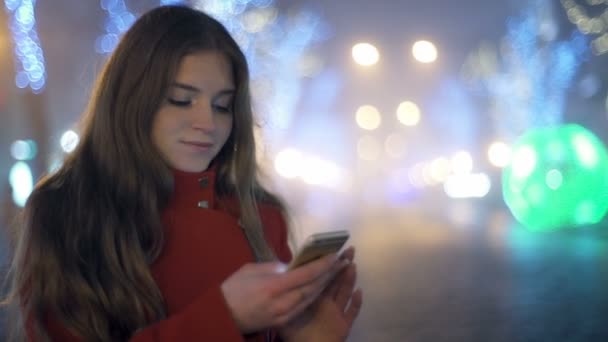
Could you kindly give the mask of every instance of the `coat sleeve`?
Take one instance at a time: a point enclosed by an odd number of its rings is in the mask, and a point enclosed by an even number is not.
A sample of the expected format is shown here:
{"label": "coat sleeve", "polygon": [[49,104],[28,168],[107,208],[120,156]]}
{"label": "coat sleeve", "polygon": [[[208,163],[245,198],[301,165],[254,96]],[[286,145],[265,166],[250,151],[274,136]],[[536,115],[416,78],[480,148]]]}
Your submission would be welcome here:
{"label": "coat sleeve", "polygon": [[[187,341],[225,341],[229,342],[236,341],[240,342],[244,340],[234,321],[225,301],[224,297],[219,286],[208,289],[182,311],[174,314],[165,319],[150,325],[136,332],[129,341],[136,342],[142,342]],[[52,341],[79,342],[83,340],[74,336],[63,327],[52,317],[48,317],[46,327]],[[36,341],[30,337],[28,341]]]}

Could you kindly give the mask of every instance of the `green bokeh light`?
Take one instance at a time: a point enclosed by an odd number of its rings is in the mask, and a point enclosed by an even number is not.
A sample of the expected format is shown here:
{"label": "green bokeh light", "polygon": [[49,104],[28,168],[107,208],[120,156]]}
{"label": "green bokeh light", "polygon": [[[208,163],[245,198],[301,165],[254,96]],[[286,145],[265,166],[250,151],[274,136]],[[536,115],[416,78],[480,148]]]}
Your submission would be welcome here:
{"label": "green bokeh light", "polygon": [[593,134],[581,126],[572,124],[557,127],[537,129],[530,131],[517,140],[513,147],[513,157],[510,165],[504,169],[502,186],[504,199],[515,218],[529,229],[543,231],[561,228],[599,223],[608,210],[608,153],[602,142]]}

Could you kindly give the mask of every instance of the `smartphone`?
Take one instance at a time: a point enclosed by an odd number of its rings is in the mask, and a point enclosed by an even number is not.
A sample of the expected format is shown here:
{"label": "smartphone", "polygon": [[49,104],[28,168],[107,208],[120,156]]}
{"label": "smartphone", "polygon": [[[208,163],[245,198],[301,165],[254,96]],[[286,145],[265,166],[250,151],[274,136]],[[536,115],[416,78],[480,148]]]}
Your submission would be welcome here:
{"label": "smartphone", "polygon": [[314,234],[308,237],[302,246],[296,254],[288,266],[289,271],[290,270],[307,263],[329,254],[337,252],[341,249],[349,238],[350,234],[347,230],[340,230],[339,231],[335,231],[319,233]]}

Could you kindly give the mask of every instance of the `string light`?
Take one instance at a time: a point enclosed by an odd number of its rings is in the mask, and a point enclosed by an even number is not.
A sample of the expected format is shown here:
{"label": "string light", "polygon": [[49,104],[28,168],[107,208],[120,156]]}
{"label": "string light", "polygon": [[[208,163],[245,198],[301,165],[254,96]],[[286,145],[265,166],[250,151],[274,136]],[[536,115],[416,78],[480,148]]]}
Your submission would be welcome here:
{"label": "string light", "polygon": [[255,105],[263,115],[259,119],[265,122],[265,137],[271,140],[280,138],[291,124],[301,92],[301,80],[308,72],[303,72],[301,66],[312,58],[317,66],[315,73],[320,73],[323,63],[309,49],[317,43],[326,39],[328,30],[317,14],[307,10],[301,10],[288,15],[282,15],[273,0],[191,0],[193,7],[204,11],[218,20],[226,27],[244,52],[250,65],[250,69],[254,94]]}
{"label": "string light", "polygon": [[107,12],[108,16],[104,24],[105,34],[98,37],[95,43],[96,52],[103,54],[107,54],[113,51],[117,44],[121,35],[133,24],[136,19],[135,15],[129,11],[123,0],[101,0],[101,8]]}
{"label": "string light", "polygon": [[489,96],[491,101],[491,115],[494,121],[497,135],[508,142],[530,128],[560,124],[563,120],[567,91],[570,87],[579,68],[589,53],[588,40],[583,34],[574,31],[569,40],[544,41],[542,15],[551,9],[551,2],[547,0],[536,0],[526,7],[522,14],[507,20],[507,34],[503,40],[500,52],[494,53],[483,47],[467,63],[467,73],[471,78],[472,86]]}
{"label": "string light", "polygon": [[45,60],[36,29],[35,12],[35,8],[36,0],[4,0],[6,12],[10,15],[10,29],[15,47],[15,54],[17,61],[16,65],[17,69],[15,82],[17,87],[22,88],[30,87],[34,93],[40,93],[44,88],[46,79]]}
{"label": "string light", "polygon": [[[596,55],[601,55],[608,52],[608,8],[604,9],[600,15],[596,17],[589,16],[585,8],[574,0],[561,0],[561,3],[566,13],[568,18],[572,24],[576,25],[581,33],[598,36],[591,41],[591,44],[593,51]],[[591,6],[599,6],[601,5],[608,6],[608,0],[586,0],[586,3]]]}

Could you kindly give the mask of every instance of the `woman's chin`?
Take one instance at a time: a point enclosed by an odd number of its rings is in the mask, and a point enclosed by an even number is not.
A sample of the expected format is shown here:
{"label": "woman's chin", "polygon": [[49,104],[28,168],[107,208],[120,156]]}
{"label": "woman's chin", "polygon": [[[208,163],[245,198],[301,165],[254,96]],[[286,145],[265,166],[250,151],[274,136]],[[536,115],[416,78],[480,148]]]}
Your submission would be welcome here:
{"label": "woman's chin", "polygon": [[191,173],[197,173],[202,172],[208,169],[210,162],[204,162],[199,161],[195,162],[187,162],[175,163],[171,166],[175,169],[179,171]]}

